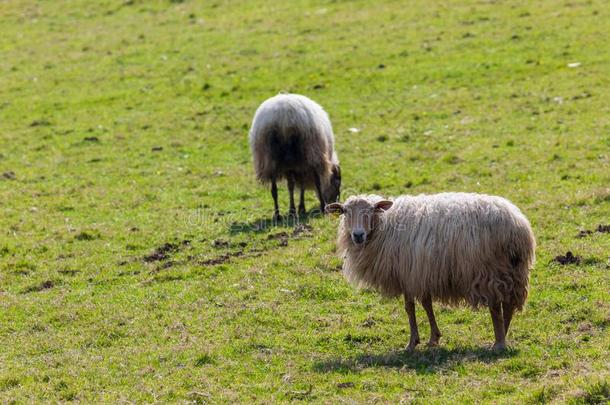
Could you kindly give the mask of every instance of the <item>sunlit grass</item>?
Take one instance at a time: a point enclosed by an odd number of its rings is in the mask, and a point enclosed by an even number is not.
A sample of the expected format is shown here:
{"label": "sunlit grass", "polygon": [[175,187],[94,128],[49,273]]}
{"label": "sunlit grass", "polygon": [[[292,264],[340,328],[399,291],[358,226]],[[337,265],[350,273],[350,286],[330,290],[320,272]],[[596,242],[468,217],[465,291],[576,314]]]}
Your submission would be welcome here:
{"label": "sunlit grass", "polygon": [[[604,41],[610,28],[610,16],[606,2],[416,2],[324,1],[319,2],[75,1],[42,2],[9,0],[0,4],[0,230],[0,397],[3,402],[63,401],[104,402],[264,402],[305,400],[319,402],[565,402],[588,403],[608,401],[610,296],[610,235],[596,229],[610,223],[610,54]],[[539,244],[527,309],[516,316],[508,338],[510,350],[500,356],[487,351],[494,337],[488,312],[435,306],[442,336],[440,348],[405,352],[409,332],[402,303],[350,287],[339,272],[341,260],[333,253],[337,219],[317,216],[273,225],[270,193],[254,182],[246,133],[258,103],[282,90],[306,94],[324,106],[332,120],[343,170],[344,196],[354,193],[412,194],[454,190],[499,194],[515,202],[531,220]],[[580,263],[560,265],[552,259],[571,250]],[[423,340],[429,332],[423,311],[419,312]],[[281,187],[281,207],[287,212],[287,194]],[[317,204],[309,193],[308,209]]]}

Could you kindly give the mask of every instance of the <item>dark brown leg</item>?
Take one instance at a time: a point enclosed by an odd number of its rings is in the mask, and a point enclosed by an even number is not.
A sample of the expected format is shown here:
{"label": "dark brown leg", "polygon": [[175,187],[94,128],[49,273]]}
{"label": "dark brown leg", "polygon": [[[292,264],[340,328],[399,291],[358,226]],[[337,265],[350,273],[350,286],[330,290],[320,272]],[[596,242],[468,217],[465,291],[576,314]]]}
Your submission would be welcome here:
{"label": "dark brown leg", "polygon": [[495,303],[490,305],[490,311],[492,319],[494,330],[495,338],[495,342],[492,348],[493,350],[498,351],[504,350],[506,348],[505,337],[505,331],[501,305],[500,303]]}
{"label": "dark brown leg", "polygon": [[302,215],[306,215],[306,211],[305,204],[304,199],[305,201],[305,186],[303,177],[302,176],[299,180],[300,186],[300,193],[299,214]]}
{"label": "dark brown leg", "polygon": [[414,300],[406,295],[404,296],[405,302],[405,309],[408,315],[409,320],[410,332],[410,339],[407,348],[408,351],[413,351],[417,345],[420,341],[416,319],[415,306]]}
{"label": "dark brown leg", "polygon": [[503,302],[502,305],[503,316],[504,324],[505,335],[509,334],[508,333],[509,328],[515,308],[513,304],[511,303],[507,303]]}
{"label": "dark brown leg", "polygon": [[278,194],[276,180],[274,179],[276,178],[272,179],[271,189],[271,193],[274,200],[274,220],[281,220],[281,216],[279,212],[278,198]]}
{"label": "dark brown leg", "polygon": [[294,173],[289,173],[287,177],[287,184],[289,193],[290,203],[289,214],[292,215],[296,214],[296,210],[294,200],[294,196],[295,178]]}
{"label": "dark brown leg", "polygon": [[435,317],[433,310],[432,301],[430,297],[426,297],[426,298],[422,300],[422,305],[426,312],[430,325],[431,332],[430,339],[427,346],[432,347],[437,346],[440,338],[441,337],[441,333],[438,327],[436,322]]}

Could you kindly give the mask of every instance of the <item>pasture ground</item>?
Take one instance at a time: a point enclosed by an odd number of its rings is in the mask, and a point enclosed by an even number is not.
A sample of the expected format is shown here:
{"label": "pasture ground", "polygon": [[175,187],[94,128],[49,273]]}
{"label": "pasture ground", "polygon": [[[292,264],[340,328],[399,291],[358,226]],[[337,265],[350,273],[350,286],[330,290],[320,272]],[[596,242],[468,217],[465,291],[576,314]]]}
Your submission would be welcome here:
{"label": "pasture ground", "polygon": [[[0,402],[64,401],[103,402],[269,402],[273,401],[354,402],[605,402],[609,397],[610,234],[595,229],[610,222],[610,7],[602,0],[401,2],[351,1],[55,1],[7,0],[0,7]],[[254,183],[247,140],[248,126],[258,103],[282,90],[306,94],[322,104],[331,115],[343,168],[344,196],[349,193],[415,194],[452,190],[500,194],[514,201],[531,220],[539,243],[527,309],[516,317],[509,336],[510,351],[498,356],[487,351],[493,335],[488,312],[435,306],[442,335],[441,348],[404,353],[409,331],[402,303],[352,288],[344,280],[333,248],[338,218],[314,217],[292,224],[269,226],[272,203],[268,191]],[[552,258],[572,251],[580,262],[561,265]],[[429,334],[424,312],[417,308],[424,341]],[[286,190],[281,186],[282,208],[287,209]],[[307,208],[316,206],[311,192]]]}

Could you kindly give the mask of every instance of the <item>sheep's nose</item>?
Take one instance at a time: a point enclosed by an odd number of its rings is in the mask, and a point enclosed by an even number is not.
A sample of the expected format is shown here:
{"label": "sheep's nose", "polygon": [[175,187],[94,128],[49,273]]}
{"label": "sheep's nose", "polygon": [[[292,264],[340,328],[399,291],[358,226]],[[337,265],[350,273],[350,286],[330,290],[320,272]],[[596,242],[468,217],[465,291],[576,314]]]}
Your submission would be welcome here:
{"label": "sheep's nose", "polygon": [[352,238],[354,242],[354,243],[359,244],[363,243],[365,234],[364,231],[355,231],[353,232],[352,233]]}

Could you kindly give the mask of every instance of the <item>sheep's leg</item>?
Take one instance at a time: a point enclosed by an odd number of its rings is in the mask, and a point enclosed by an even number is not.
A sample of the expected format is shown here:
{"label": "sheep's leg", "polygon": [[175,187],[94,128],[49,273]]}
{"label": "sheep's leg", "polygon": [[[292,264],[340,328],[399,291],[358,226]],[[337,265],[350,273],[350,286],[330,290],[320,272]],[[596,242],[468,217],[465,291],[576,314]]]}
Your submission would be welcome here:
{"label": "sheep's leg", "polygon": [[500,351],[506,349],[505,337],[505,333],[504,320],[502,314],[502,308],[500,303],[494,303],[489,306],[493,324],[495,337],[495,342],[491,350]]}
{"label": "sheep's leg", "polygon": [[326,203],[325,203],[321,187],[321,183],[320,178],[318,173],[314,173],[314,182],[316,189],[316,190],[320,204],[320,212],[323,213],[325,209]]}
{"label": "sheep's leg", "polygon": [[282,218],[279,211],[278,198],[278,194],[276,180],[274,177],[271,182],[271,193],[274,200],[274,220],[281,220]]}
{"label": "sheep's leg", "polygon": [[504,323],[504,327],[505,335],[507,335],[512,318],[515,308],[515,306],[511,303],[502,302],[502,307],[503,317]]}
{"label": "sheep's leg", "polygon": [[407,347],[407,351],[414,351],[415,347],[420,341],[417,323],[416,319],[415,306],[414,300],[409,297],[405,295],[405,309],[408,315],[409,320],[410,332],[410,338],[409,343]]}
{"label": "sheep's leg", "polygon": [[306,215],[305,200],[305,183],[303,178],[302,176],[299,180],[300,184],[300,193],[299,214],[305,216]]}
{"label": "sheep's leg", "polygon": [[431,297],[428,296],[422,300],[422,305],[426,312],[430,325],[431,332],[430,339],[428,343],[428,347],[434,347],[438,345],[439,340],[442,335],[437,325],[434,314],[433,309]]}
{"label": "sheep's leg", "polygon": [[287,184],[289,193],[290,203],[289,213],[290,215],[294,215],[296,214],[296,210],[294,200],[294,196],[295,178],[294,173],[289,173],[287,176]]}

